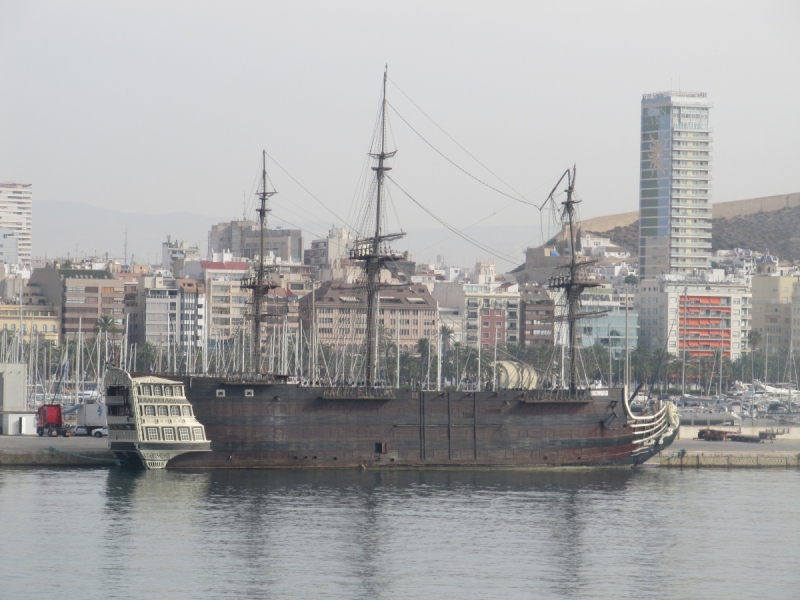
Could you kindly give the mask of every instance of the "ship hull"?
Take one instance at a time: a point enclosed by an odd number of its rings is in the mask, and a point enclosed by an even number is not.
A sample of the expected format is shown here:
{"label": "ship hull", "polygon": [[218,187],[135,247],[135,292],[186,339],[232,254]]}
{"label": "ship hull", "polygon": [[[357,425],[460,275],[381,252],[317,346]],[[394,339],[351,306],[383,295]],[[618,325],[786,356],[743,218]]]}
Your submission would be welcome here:
{"label": "ship hull", "polygon": [[294,385],[232,382],[214,377],[173,377],[185,381],[186,396],[211,443],[211,452],[189,452],[170,459],[166,466],[172,468],[378,468],[615,466],[638,465],[670,445],[677,434],[677,426],[671,428],[637,425],[626,412],[622,388],[585,395],[577,400],[543,392],[498,391],[488,392],[382,391],[383,397]]}

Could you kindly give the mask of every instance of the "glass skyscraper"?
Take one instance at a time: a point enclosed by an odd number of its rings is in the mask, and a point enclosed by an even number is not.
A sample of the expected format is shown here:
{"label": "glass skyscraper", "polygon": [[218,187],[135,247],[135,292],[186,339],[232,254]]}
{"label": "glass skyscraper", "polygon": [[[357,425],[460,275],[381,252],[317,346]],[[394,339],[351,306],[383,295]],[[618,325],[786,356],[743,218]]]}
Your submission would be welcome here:
{"label": "glass skyscraper", "polygon": [[690,92],[670,91],[643,95],[641,107],[639,250],[639,277],[643,279],[665,274],[688,275],[710,268],[711,256],[711,168],[712,132],[709,125],[709,113],[711,106],[705,92]]}

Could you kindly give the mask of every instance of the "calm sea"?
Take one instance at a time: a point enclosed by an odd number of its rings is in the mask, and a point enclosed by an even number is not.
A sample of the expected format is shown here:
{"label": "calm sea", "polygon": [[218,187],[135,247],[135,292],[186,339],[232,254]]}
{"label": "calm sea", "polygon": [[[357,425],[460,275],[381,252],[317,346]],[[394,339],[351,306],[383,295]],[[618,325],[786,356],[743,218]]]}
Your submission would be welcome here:
{"label": "calm sea", "polygon": [[0,469],[0,598],[365,598],[634,598],[638,599],[800,598],[800,472],[790,470],[677,470],[548,472],[318,472],[304,471],[127,472],[115,469]]}

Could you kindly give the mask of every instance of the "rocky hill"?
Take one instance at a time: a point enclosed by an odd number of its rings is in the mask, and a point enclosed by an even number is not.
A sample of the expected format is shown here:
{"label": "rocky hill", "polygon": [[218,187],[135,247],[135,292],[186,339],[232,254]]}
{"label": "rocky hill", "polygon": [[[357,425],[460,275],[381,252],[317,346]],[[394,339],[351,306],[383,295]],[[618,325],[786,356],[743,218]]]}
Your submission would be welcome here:
{"label": "rocky hill", "polygon": [[[716,218],[712,220],[712,247],[714,251],[722,249],[743,248],[764,252],[768,249],[773,254],[787,260],[800,260],[800,207],[793,206],[771,211],[764,211],[746,215],[727,218]],[[638,249],[638,222],[616,227],[608,231],[594,232],[598,235],[610,238],[612,242],[635,253]]]}
{"label": "rocky hill", "polygon": [[712,250],[736,248],[745,248],[763,252],[767,250],[783,259],[792,260],[800,260],[800,207],[787,207],[779,210],[723,219],[714,219],[712,227]]}

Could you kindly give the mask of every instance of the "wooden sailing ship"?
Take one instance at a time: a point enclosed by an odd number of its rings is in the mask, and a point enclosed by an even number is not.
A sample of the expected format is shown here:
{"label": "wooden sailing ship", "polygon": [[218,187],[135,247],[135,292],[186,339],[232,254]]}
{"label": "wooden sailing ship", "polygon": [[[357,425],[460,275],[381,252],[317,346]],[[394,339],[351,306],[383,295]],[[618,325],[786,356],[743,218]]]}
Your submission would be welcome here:
{"label": "wooden sailing ship", "polygon": [[[202,441],[209,448],[173,447],[172,440],[143,438],[142,429],[153,429],[138,398],[139,379],[112,369],[105,387],[119,398],[130,398],[130,418],[123,424],[109,422],[109,448],[120,458],[143,457],[138,463],[150,468],[259,468],[263,467],[368,468],[598,466],[638,464],[670,445],[677,434],[680,418],[672,403],[657,403],[645,414],[633,414],[626,387],[592,387],[580,380],[578,369],[578,322],[589,315],[580,312],[581,291],[594,284],[587,276],[587,265],[575,253],[575,170],[567,171],[553,190],[566,181],[566,199],[561,204],[561,214],[568,227],[571,248],[570,263],[556,270],[548,285],[564,297],[569,373],[561,380],[549,379],[547,389],[453,390],[403,390],[385,386],[379,376],[378,340],[381,268],[397,258],[388,245],[402,235],[383,232],[384,182],[393,153],[386,148],[386,77],[384,73],[378,144],[370,155],[374,161],[374,231],[354,242],[350,256],[363,264],[365,324],[363,376],[354,382],[333,382],[322,386],[315,369],[308,383],[290,383],[285,374],[252,373],[247,377],[168,375],[169,383],[180,387],[196,421],[203,426]],[[265,165],[260,196],[261,253],[253,276],[242,284],[252,292],[253,348],[260,359],[264,299],[272,285],[264,261],[264,231],[269,208]],[[166,462],[144,459],[143,443],[153,453],[161,443],[171,454]]]}

